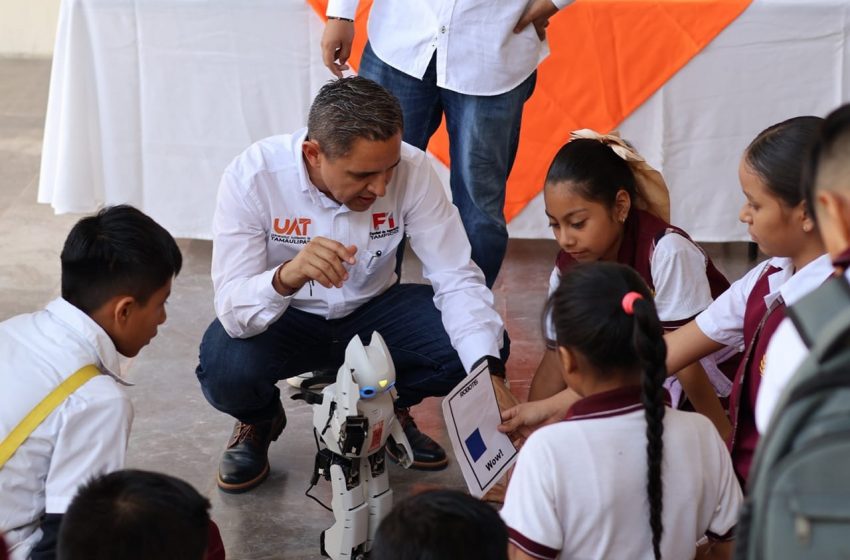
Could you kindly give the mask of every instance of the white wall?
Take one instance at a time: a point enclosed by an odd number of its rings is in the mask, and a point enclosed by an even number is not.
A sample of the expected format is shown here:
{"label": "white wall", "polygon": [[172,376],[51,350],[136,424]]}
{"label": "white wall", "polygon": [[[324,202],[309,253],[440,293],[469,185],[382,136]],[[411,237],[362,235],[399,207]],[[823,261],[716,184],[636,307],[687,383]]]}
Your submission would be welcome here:
{"label": "white wall", "polygon": [[59,10],[60,0],[0,0],[0,56],[51,57],[53,49]]}

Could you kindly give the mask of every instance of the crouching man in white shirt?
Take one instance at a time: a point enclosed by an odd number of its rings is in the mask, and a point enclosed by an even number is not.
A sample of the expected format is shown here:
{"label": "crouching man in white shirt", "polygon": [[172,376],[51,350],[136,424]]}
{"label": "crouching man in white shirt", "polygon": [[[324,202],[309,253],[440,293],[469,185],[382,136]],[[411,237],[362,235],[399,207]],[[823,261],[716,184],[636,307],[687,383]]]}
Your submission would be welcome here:
{"label": "crouching man in white shirt", "polygon": [[[407,409],[426,397],[444,395],[481,360],[489,360],[491,372],[503,378],[509,343],[480,270],[470,259],[470,245],[455,207],[449,202],[424,152],[402,142],[402,113],[398,101],[382,87],[365,78],[353,77],[329,83],[320,90],[310,109],[307,129],[262,140],[240,154],[225,171],[219,190],[215,216],[212,270],[217,316],[203,337],[197,374],[206,398],[214,407],[238,419],[219,468],[218,486],[226,492],[243,492],[260,484],[269,473],[268,445],[279,436],[286,422],[276,381],[308,371],[337,367],[343,362],[345,345],[355,334],[367,339],[378,330],[389,347],[397,373],[397,412],[414,451],[414,468],[441,469],[448,463],[444,450],[416,427]],[[397,249],[405,235],[423,264],[423,274],[433,285],[399,284],[396,268]],[[502,383],[495,383],[502,403],[510,402],[510,394]]]}

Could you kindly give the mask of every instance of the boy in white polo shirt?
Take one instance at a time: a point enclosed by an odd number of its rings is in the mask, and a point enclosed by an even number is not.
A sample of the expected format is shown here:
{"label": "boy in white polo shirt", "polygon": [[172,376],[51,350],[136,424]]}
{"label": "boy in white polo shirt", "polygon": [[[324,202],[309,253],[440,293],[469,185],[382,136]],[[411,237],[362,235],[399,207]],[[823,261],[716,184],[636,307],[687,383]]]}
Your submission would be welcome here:
{"label": "boy in white polo shirt", "polygon": [[0,445],[7,448],[10,433],[55,388],[87,365],[94,365],[100,372],[70,394],[29,434],[0,469],[0,528],[10,547],[12,560],[54,558],[60,520],[80,485],[96,475],[122,468],[133,412],[130,401],[121,387],[119,356],[134,357],[157,333],[157,327],[166,320],[165,302],[170,293],[172,278],[179,272],[182,262],[180,251],[170,234],[145,214],[129,206],[115,206],[78,222],[68,235],[61,255],[62,275],[62,295],[39,312],[17,316],[0,323],[0,354],[5,362],[0,373]]}
{"label": "boy in white polo shirt", "polygon": [[[260,484],[269,473],[267,447],[282,431],[286,420],[275,383],[307,371],[340,367],[347,342],[356,334],[366,338],[378,330],[386,341],[397,372],[398,415],[413,450],[414,468],[443,469],[448,461],[442,447],[418,430],[406,409],[426,397],[447,394],[480,360],[488,360],[491,372],[503,375],[508,351],[502,320],[493,307],[493,296],[470,257],[470,246],[456,208],[449,202],[424,152],[402,142],[402,116],[398,101],[378,84],[355,76],[325,84],[311,106],[307,130],[260,140],[240,155],[224,171],[214,221],[212,272],[217,317],[203,337],[197,374],[205,396],[214,407],[238,419],[220,464],[218,486],[226,492],[243,492]],[[399,284],[396,269],[397,251],[403,239],[407,237],[432,285]],[[503,398],[511,396],[502,383],[496,383]]]}

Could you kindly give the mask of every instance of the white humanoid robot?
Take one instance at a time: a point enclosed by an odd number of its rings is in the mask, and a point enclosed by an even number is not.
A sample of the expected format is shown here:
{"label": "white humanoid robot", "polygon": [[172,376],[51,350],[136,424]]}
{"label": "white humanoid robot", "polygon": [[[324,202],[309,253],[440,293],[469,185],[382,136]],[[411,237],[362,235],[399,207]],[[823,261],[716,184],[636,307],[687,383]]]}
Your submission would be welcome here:
{"label": "white humanoid robot", "polygon": [[392,507],[392,495],[385,466],[385,445],[394,445],[399,451],[400,462],[406,469],[412,462],[412,450],[394,411],[395,391],[395,368],[385,343],[379,332],[374,332],[368,346],[364,347],[358,335],[347,345],[344,364],[338,370],[335,383],[323,388],[320,404],[315,398],[313,423],[317,439],[321,442],[312,481],[315,485],[320,475],[332,482],[332,508],[336,522],[321,534],[321,553],[335,560],[365,558],[380,522]]}

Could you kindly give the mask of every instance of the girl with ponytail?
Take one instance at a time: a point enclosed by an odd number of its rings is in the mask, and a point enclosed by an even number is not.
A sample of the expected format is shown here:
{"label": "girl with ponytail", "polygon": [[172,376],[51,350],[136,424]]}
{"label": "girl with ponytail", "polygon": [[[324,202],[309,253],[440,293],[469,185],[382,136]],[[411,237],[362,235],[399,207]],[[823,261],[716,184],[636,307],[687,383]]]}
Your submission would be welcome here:
{"label": "girl with ponytail", "polygon": [[[681,229],[669,223],[669,196],[665,180],[629,144],[614,133],[602,135],[590,130],[572,132],[570,141],[559,150],[548,171],[544,188],[546,214],[560,248],[550,280],[550,294],[554,291],[562,275],[578,263],[599,261],[625,264],[635,269],[653,292],[658,315],[666,331],[675,330],[709,306],[713,300],[729,287],[729,283],[699,246]],[[728,359],[737,352],[733,349],[727,353],[720,353],[693,364],[687,364],[666,382],[674,407],[700,411],[712,420],[721,434],[729,433],[731,427],[720,400],[729,394],[737,361]],[[513,430],[522,425],[534,426],[551,418],[560,418],[577,396],[564,386],[557,358],[551,325],[545,328],[546,348],[531,384],[528,400],[537,404],[530,406],[523,405],[509,411],[507,427]]]}
{"label": "girl with ponytail", "polygon": [[509,528],[511,558],[627,558],[680,560],[696,557],[696,542],[704,536],[719,542],[730,538],[742,497],[726,447],[710,421],[701,415],[669,408],[669,396],[664,388],[666,349],[663,332],[650,291],[637,272],[626,266],[609,262],[577,265],[565,274],[549,301],[558,352],[565,383],[581,397],[569,410],[564,421],[535,430],[521,450],[501,514]]}

